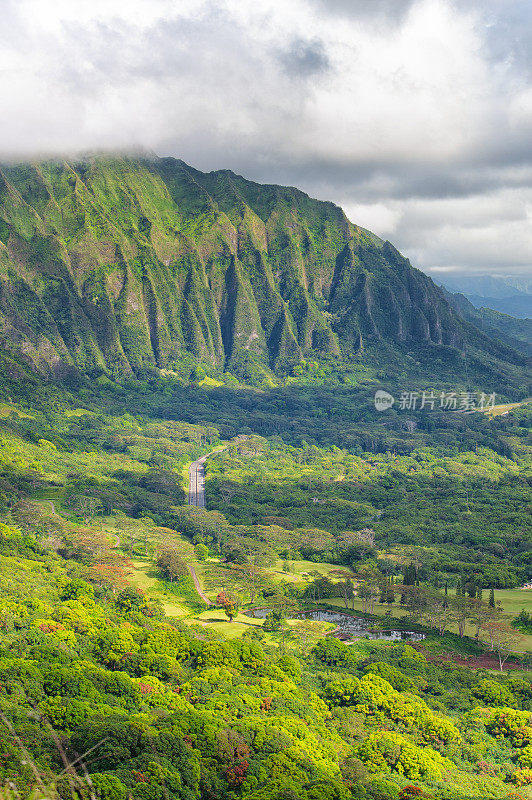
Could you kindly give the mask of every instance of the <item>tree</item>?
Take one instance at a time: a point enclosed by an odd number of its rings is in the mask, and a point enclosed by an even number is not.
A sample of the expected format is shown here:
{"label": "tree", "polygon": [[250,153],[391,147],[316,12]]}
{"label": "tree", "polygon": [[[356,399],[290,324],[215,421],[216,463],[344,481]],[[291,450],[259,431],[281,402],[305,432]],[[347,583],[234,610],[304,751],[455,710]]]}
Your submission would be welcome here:
{"label": "tree", "polygon": [[216,600],[217,605],[222,608],[231,623],[236,615],[237,615],[240,602],[240,598],[236,595],[232,593],[229,593],[224,590],[217,595]]}
{"label": "tree", "polygon": [[322,575],[318,571],[311,573],[314,579],[305,589],[304,593],[304,597],[310,599],[317,604],[324,598],[335,596],[337,589],[337,585],[327,577]]}
{"label": "tree", "polygon": [[69,494],[66,503],[77,515],[81,516],[86,524],[92,521],[97,514],[101,511],[102,505],[99,499],[97,498],[81,494],[73,493],[75,494]]}
{"label": "tree", "polygon": [[164,577],[174,583],[178,578],[182,577],[188,573],[188,568],[185,562],[179,555],[176,550],[168,548],[162,551],[157,558],[157,566]]}
{"label": "tree", "polygon": [[495,604],[494,589],[492,588],[490,589],[489,600],[489,607],[491,608],[495,608]]}
{"label": "tree", "polygon": [[257,596],[260,592],[267,584],[262,569],[254,564],[248,562],[244,564],[233,564],[231,568],[239,573],[239,581],[241,588],[249,594],[249,601],[253,604]]}
{"label": "tree", "polygon": [[378,569],[372,563],[361,567],[357,576],[361,581],[357,590],[357,595],[363,600],[363,611],[366,613],[373,613],[374,606],[380,594],[380,586],[382,579],[382,575]]}
{"label": "tree", "polygon": [[486,622],[492,616],[493,612],[485,602],[478,598],[471,601],[471,621],[475,626],[475,637],[478,641],[480,634],[480,630]]}
{"label": "tree", "polygon": [[195,547],[195,552],[196,558],[200,561],[205,561],[209,555],[209,551],[207,546],[202,543],[198,543]]}
{"label": "tree", "polygon": [[433,594],[428,589],[419,586],[412,585],[408,586],[403,586],[401,590],[404,596],[404,600],[409,616],[413,620],[418,620],[422,623],[425,615],[431,607]]}
{"label": "tree", "polygon": [[280,613],[272,610],[273,611],[269,611],[265,618],[262,629],[270,632],[274,632],[280,629],[282,617]]}
{"label": "tree", "polygon": [[354,602],[355,591],[351,572],[344,570],[335,570],[334,574],[343,579],[338,585],[346,610],[349,608],[349,602],[350,600]]}
{"label": "tree", "polygon": [[145,556],[148,557],[149,553],[149,536],[150,534],[156,526],[154,520],[151,518],[146,516],[141,518],[140,521],[142,524],[142,533],[144,542],[144,546]]}
{"label": "tree", "polygon": [[417,571],[415,565],[411,563],[407,565],[404,571],[404,575],[403,584],[406,586],[411,586],[416,584]]}
{"label": "tree", "polygon": [[454,619],[458,626],[458,632],[460,637],[465,636],[465,627],[468,620],[471,616],[472,610],[473,610],[472,601],[460,593],[451,601],[451,607],[454,612]]}
{"label": "tree", "polygon": [[370,580],[365,580],[360,583],[357,589],[357,595],[362,601],[363,607],[362,609],[363,613],[373,613],[375,603],[379,595],[379,591],[378,584]]}
{"label": "tree", "polygon": [[134,541],[134,535],[136,528],[136,521],[135,521],[128,517],[122,511],[117,511],[115,514],[115,525],[117,532],[117,545],[122,547],[130,553],[133,553]]}
{"label": "tree", "polygon": [[385,603],[389,605],[393,604],[395,600],[395,593],[394,586],[391,582],[387,581],[381,585],[381,590],[379,602],[383,605]]}
{"label": "tree", "polygon": [[280,615],[280,618],[285,618],[291,614],[297,609],[298,605],[295,599],[286,593],[284,593],[290,589],[290,584],[286,587],[276,587],[276,590],[270,590],[267,595],[267,600],[274,611]]}
{"label": "tree", "polygon": [[500,619],[492,618],[486,626],[490,642],[490,648],[496,652],[498,657],[500,670],[502,673],[504,665],[510,656],[516,649],[523,638],[519,633],[506,622]]}
{"label": "tree", "polygon": [[128,614],[139,612],[145,614],[148,609],[148,603],[146,595],[139,589],[135,587],[127,587],[118,594],[116,600],[116,604],[121,613]]}
{"label": "tree", "polygon": [[[424,612],[426,620],[433,628],[437,629],[440,635],[443,635],[448,626],[456,620],[455,610],[452,603],[445,594],[441,595],[440,593],[435,591],[425,590],[424,603]],[[421,587],[415,587],[411,591],[419,592]]]}
{"label": "tree", "polygon": [[321,639],[323,636],[321,625],[311,620],[308,620],[303,618],[296,621],[292,628],[292,638],[296,640],[304,654],[306,654],[309,646],[311,646]]}
{"label": "tree", "polygon": [[76,600],[85,597],[92,599],[94,598],[94,589],[92,585],[81,579],[78,578],[71,580],[63,587],[59,598],[64,601],[71,600]]}
{"label": "tree", "polygon": [[230,600],[223,605],[223,609],[230,622],[232,623],[234,617],[236,616],[237,612],[235,605]]}

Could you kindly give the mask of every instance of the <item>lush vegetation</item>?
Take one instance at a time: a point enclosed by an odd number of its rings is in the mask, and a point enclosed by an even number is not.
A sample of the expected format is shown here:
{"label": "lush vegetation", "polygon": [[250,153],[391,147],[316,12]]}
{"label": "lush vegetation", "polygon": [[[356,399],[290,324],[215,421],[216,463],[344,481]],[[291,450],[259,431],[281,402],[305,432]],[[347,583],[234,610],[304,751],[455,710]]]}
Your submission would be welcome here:
{"label": "lush vegetation", "polygon": [[378,642],[348,646],[337,639],[323,638],[309,651],[300,638],[277,639],[277,645],[259,630],[228,642],[204,629],[200,633],[179,622],[162,619],[160,608],[135,588],[118,589],[80,564],[47,552],[42,538],[4,527],[1,540],[10,542],[10,556],[2,556],[1,711],[2,756],[0,776],[24,794],[34,786],[62,797],[154,798],[388,798],[409,797],[407,786],[417,786],[424,795],[441,798],[475,797],[500,798],[529,783],[532,710],[532,686],[529,680],[478,673],[451,663],[428,662],[423,654],[408,645],[384,645]]}
{"label": "lush vegetation", "polygon": [[[407,415],[417,423],[400,432],[401,413],[395,413],[396,429],[383,428],[362,415],[351,423],[369,437],[351,446],[324,445],[314,420],[335,420],[325,410],[329,395],[298,390],[310,415],[279,404],[275,416],[254,417],[255,403],[270,408],[275,396],[241,389],[225,396],[217,389],[204,390],[212,408],[199,423],[172,419],[169,409],[180,392],[182,420],[193,417],[186,400],[193,392],[159,381],[129,387],[125,396],[98,385],[64,388],[43,384],[32,400],[26,393],[27,381],[15,375],[1,416],[0,639],[1,780],[22,796],[35,791],[80,800],[95,795],[103,800],[174,798],[329,798],[447,798],[525,796],[532,777],[528,730],[532,731],[532,685],[525,671],[526,613],[511,627],[498,599],[529,576],[530,411],[525,405],[507,417],[454,416],[450,427],[443,416]],[[424,631],[428,638],[415,646],[362,639],[351,645],[325,635],[324,624],[295,618],[296,610],[326,605],[366,614],[376,628],[397,627]],[[208,512],[184,506],[187,464],[202,453],[222,446],[207,462]],[[232,425],[243,427],[240,438],[227,441],[227,430],[214,420],[225,399],[228,418],[239,399]],[[279,427],[283,435],[257,436],[244,421]],[[215,611],[209,610],[195,588],[189,568],[193,566]],[[250,605],[272,609],[264,621],[241,614]],[[467,657],[480,661],[481,669],[467,667]],[[378,448],[363,447],[379,434]],[[165,414],[149,413],[150,401]]]}
{"label": "lush vegetation", "polygon": [[[530,379],[524,358],[455,316],[438,289],[386,243],[347,222],[339,208],[278,187],[260,187],[228,173],[202,174],[171,160],[92,159],[84,162],[8,167],[0,188],[0,323],[8,344],[0,354],[0,761],[0,800],[367,800],[532,798],[532,601],[523,584],[532,578],[531,506],[532,458]],[[463,393],[474,387],[514,402],[492,414],[400,406],[401,392]],[[206,510],[187,506],[188,465],[206,453]],[[355,639],[343,640],[330,621],[337,611],[364,620]],[[374,393],[384,386],[397,400],[384,414],[375,410]]]}

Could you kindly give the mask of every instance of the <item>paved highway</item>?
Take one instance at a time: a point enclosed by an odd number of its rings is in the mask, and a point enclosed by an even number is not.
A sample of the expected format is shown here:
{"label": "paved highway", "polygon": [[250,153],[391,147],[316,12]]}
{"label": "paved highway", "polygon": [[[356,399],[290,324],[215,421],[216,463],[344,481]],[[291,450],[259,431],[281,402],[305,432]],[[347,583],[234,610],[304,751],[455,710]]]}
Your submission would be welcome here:
{"label": "paved highway", "polygon": [[205,508],[205,484],[204,463],[209,454],[207,454],[191,464],[189,468],[189,485],[188,504],[195,507]]}

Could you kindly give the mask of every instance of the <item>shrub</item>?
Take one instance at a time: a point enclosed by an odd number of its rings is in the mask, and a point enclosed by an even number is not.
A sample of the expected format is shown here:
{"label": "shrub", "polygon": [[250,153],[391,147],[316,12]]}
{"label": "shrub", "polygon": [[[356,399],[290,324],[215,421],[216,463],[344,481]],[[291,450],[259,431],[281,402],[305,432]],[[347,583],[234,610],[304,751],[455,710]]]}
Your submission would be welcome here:
{"label": "shrub", "polygon": [[512,783],[518,786],[528,785],[532,784],[532,769],[525,768],[521,769],[519,768],[512,774],[511,779]]}
{"label": "shrub", "polygon": [[55,728],[62,730],[70,730],[75,728],[82,723],[93,713],[93,705],[87,701],[79,700],[75,698],[64,698],[60,696],[56,696],[43,701],[39,706],[41,713],[50,723]]}
{"label": "shrub", "polygon": [[504,685],[493,680],[483,679],[475,686],[471,690],[474,696],[484,701],[487,705],[508,706],[515,704],[516,699],[509,689]]}
{"label": "shrub", "polygon": [[359,686],[354,695],[356,709],[367,715],[373,715],[379,712],[393,720],[417,727],[427,739],[436,739],[444,743],[455,742],[460,742],[460,736],[456,727],[448,720],[434,714],[420,698],[398,692],[385,680],[377,675],[367,674],[360,681]]}
{"label": "shrub", "polygon": [[116,668],[124,658],[138,651],[139,647],[129,632],[123,628],[116,627],[110,629],[102,634],[96,641],[96,654],[105,665]]}
{"label": "shrub", "polygon": [[297,681],[301,678],[301,666],[299,662],[294,656],[284,655],[278,659],[276,663],[279,668],[287,675],[294,680]]}
{"label": "shrub", "polygon": [[532,745],[527,745],[519,751],[517,759],[520,767],[532,769]]}
{"label": "shrub", "polygon": [[509,738],[513,746],[518,747],[523,747],[532,743],[531,714],[510,708],[503,708],[495,710],[485,723],[487,731],[496,738]]}
{"label": "shrub", "polygon": [[92,585],[81,579],[72,579],[63,588],[60,595],[60,599],[63,601],[70,600],[76,600],[82,598],[94,598],[94,589]]}
{"label": "shrub", "polygon": [[411,691],[416,689],[416,685],[414,681],[394,666],[383,662],[374,662],[365,667],[364,672],[372,674],[378,675],[387,681],[395,690],[402,691]]}
{"label": "shrub", "polygon": [[316,659],[328,665],[341,667],[352,666],[357,662],[349,646],[340,640],[334,637],[325,637],[319,641],[312,650],[312,653]]}
{"label": "shrub", "polygon": [[100,800],[124,800],[127,790],[123,783],[115,776],[107,774],[97,773],[90,775],[95,795]]}
{"label": "shrub", "polygon": [[195,554],[196,558],[200,561],[204,561],[208,558],[209,554],[209,550],[207,546],[202,543],[198,543],[195,547]]}
{"label": "shrub", "polygon": [[449,769],[453,767],[452,762],[442,756],[436,751],[429,747],[420,748],[405,737],[399,734],[391,732],[380,732],[369,735],[357,749],[357,756],[366,766],[370,772],[382,772],[390,769],[410,779],[418,780],[422,779],[431,780],[440,780],[444,769]]}
{"label": "shrub", "polygon": [[399,796],[399,787],[390,781],[380,778],[376,778],[369,783],[368,788],[371,794],[369,795],[375,800],[396,800]]}
{"label": "shrub", "polygon": [[351,706],[356,704],[359,695],[360,681],[355,677],[347,677],[331,682],[326,686],[324,693],[326,699],[331,705],[342,706]]}

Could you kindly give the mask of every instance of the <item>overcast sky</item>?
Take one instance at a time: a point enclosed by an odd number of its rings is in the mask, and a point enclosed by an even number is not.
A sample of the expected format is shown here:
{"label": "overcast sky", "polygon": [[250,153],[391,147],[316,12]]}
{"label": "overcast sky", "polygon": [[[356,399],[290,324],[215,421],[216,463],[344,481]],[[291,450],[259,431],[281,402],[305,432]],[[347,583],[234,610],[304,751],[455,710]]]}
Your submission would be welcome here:
{"label": "overcast sky", "polygon": [[0,153],[5,157],[100,148],[145,147],[161,155],[174,155],[203,170],[229,168],[256,180],[296,185],[316,197],[337,201],[353,221],[394,242],[414,263],[439,280],[448,272],[532,275],[532,5],[529,0],[97,0],[0,0]]}

